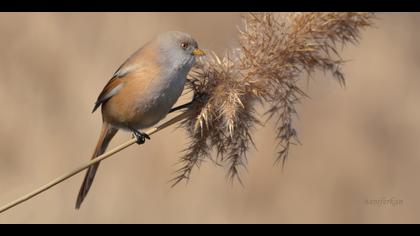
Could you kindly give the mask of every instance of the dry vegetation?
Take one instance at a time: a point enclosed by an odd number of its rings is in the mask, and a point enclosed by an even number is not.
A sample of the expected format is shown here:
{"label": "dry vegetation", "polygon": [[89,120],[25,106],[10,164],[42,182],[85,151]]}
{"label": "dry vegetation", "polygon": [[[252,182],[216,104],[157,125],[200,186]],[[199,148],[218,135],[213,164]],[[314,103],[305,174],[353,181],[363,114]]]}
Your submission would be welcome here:
{"label": "dry vegetation", "polygon": [[[173,183],[175,185],[181,181],[189,178],[193,169],[207,159],[227,168],[229,180],[239,179],[240,168],[246,168],[247,161],[246,154],[250,147],[254,145],[252,134],[256,126],[262,124],[261,119],[276,119],[277,138],[280,148],[276,161],[284,164],[292,145],[298,142],[296,130],[293,125],[293,120],[296,113],[295,107],[306,95],[298,85],[298,81],[309,77],[316,71],[323,71],[331,74],[341,85],[345,84],[344,76],[339,67],[344,63],[339,54],[339,49],[347,44],[357,44],[361,29],[371,26],[375,15],[371,13],[295,13],[279,16],[269,13],[243,15],[244,26],[239,31],[239,48],[231,49],[222,57],[212,53],[206,58],[198,62],[190,75],[186,89],[192,91],[194,95],[193,104],[187,111],[156,127],[145,132],[150,135],[182,121],[181,125],[186,128],[191,142],[185,150],[180,162],[182,166],[176,173]],[[134,138],[62,176],[0,208],[0,213],[20,204],[43,192],[82,171],[90,166],[111,156],[136,142]],[[258,117],[255,110],[257,104],[263,104],[267,109],[264,117]],[[216,151],[216,157],[211,156],[212,151]]]}
{"label": "dry vegetation", "polygon": [[[310,77],[313,72],[322,71],[330,73],[341,85],[345,84],[344,76],[339,67],[345,62],[339,55],[339,49],[349,43],[353,44],[357,43],[361,30],[372,25],[374,14],[370,13],[294,13],[277,17],[271,13],[260,13],[243,15],[244,27],[239,30],[239,48],[232,49],[222,58],[213,53],[198,63],[191,74],[188,86],[194,93],[194,103],[189,112],[189,116],[183,123],[191,139],[189,146],[185,149],[185,154],[181,159],[182,166],[173,180],[175,185],[184,179],[188,179],[194,167],[199,167],[203,160],[208,159],[227,167],[229,177],[232,181],[236,177],[240,182],[239,173],[241,167],[246,167],[247,160],[246,153],[253,144],[252,133],[254,128],[261,123],[261,118],[256,116],[255,109],[257,104],[261,103],[268,107],[265,118],[276,119],[277,139],[281,147],[275,162],[285,162],[291,146],[297,142],[297,133],[293,125],[293,119],[296,113],[295,105],[307,96],[297,85],[298,80]],[[211,155],[213,149],[218,154],[214,159]]]}

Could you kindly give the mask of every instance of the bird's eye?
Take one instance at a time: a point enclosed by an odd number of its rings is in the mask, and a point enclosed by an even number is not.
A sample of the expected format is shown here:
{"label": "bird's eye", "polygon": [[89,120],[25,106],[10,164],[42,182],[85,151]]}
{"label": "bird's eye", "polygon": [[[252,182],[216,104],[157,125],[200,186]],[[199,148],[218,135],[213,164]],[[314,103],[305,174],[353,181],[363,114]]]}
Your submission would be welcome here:
{"label": "bird's eye", "polygon": [[181,43],[181,47],[184,49],[186,49],[188,47],[188,43]]}

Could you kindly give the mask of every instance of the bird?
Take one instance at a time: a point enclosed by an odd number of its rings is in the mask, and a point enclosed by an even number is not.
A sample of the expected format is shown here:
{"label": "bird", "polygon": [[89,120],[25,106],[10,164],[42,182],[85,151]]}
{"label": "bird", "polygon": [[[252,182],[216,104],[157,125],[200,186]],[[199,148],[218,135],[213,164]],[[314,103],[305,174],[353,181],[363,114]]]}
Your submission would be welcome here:
{"label": "bird", "polygon": [[[186,81],[187,75],[195,63],[197,57],[205,55],[204,51],[198,47],[197,41],[189,34],[178,31],[169,31],[157,35],[132,54],[116,71],[100,93],[94,105],[92,113],[101,107],[102,117],[102,126],[97,144],[92,155],[92,160],[105,152],[110,141],[119,130],[132,132],[138,144],[142,144],[151,137],[140,130],[151,127],[156,124],[166,116],[181,95]],[[89,167],[79,191],[76,202],[75,208],[79,209],[92,184],[99,165],[98,163]]]}

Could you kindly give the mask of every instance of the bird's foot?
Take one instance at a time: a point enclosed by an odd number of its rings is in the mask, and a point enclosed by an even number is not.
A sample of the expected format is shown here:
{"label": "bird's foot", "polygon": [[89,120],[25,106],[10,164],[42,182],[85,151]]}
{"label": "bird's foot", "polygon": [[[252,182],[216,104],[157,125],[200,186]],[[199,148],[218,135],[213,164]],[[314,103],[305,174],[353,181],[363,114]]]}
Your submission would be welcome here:
{"label": "bird's foot", "polygon": [[140,144],[144,144],[146,139],[149,139],[150,141],[150,136],[147,134],[139,131],[135,129],[132,129],[133,134],[137,140],[136,143],[140,145]]}

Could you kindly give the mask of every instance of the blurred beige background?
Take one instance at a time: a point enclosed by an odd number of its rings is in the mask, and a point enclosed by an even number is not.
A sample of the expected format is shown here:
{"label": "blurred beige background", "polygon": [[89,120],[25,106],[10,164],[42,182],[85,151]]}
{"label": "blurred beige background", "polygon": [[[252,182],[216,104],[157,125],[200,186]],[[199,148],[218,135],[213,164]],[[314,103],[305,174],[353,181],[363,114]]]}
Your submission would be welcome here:
{"label": "blurred beige background", "polygon": [[[146,145],[130,147],[102,164],[92,189],[80,211],[74,210],[75,198],[82,180],[82,173],[33,199],[1,215],[0,223],[420,223],[420,72],[420,13],[380,14],[375,27],[363,32],[359,47],[351,46],[344,49],[343,57],[350,60],[344,67],[348,86],[342,89],[330,77],[326,78],[321,74],[305,87],[311,98],[299,106],[300,117],[296,120],[302,145],[294,147],[284,170],[273,166],[276,150],[272,122],[255,132],[255,139],[258,149],[249,153],[249,172],[242,175],[246,187],[231,185],[226,181],[225,170],[209,162],[194,171],[189,185],[181,184],[172,189],[167,182],[178,166],[174,166],[188,141],[183,130],[168,129],[154,136]],[[100,127],[100,113],[90,113],[96,97],[117,67],[136,49],[157,33],[168,30],[181,30],[191,33],[199,42],[201,47],[215,50],[221,54],[226,47],[235,45],[237,25],[241,23],[239,14],[219,13],[123,13],[0,13],[0,206],[87,161],[96,143]],[[110,146],[114,146],[130,138],[130,134],[120,132]],[[400,204],[366,204],[366,201],[396,199]]]}

